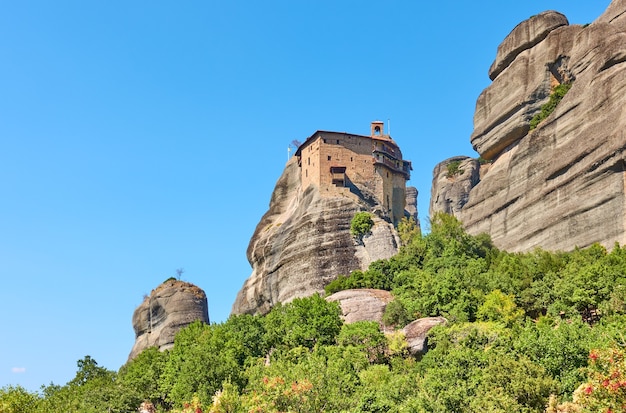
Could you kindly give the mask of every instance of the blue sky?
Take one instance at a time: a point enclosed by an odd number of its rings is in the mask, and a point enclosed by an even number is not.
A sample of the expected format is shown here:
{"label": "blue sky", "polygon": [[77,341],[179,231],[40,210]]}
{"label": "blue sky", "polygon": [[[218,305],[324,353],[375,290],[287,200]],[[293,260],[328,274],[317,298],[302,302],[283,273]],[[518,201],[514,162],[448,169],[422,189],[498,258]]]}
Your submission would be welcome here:
{"label": "blue sky", "polygon": [[587,24],[601,14],[610,1],[545,0],[528,2],[308,1],[54,1],[0,1],[0,314],[3,334],[0,343],[0,387],[14,383],[35,391],[41,384],[63,384],[75,376],[77,360],[89,354],[103,367],[116,370],[124,363],[135,340],[130,318],[145,294],[184,267],[182,279],[197,284],[207,292],[211,321],[225,321],[237,292],[251,271],[245,255],[250,236],[267,207],[273,187],[285,166],[289,142],[304,139],[318,129],[367,134],[371,120],[391,120],[391,133],[414,168],[410,184],[419,188],[419,215],[425,227],[434,164],[454,155],[475,155],[469,143],[476,97],[490,83],[487,74],[499,43],[519,22],[549,8],[563,12],[572,23]]}

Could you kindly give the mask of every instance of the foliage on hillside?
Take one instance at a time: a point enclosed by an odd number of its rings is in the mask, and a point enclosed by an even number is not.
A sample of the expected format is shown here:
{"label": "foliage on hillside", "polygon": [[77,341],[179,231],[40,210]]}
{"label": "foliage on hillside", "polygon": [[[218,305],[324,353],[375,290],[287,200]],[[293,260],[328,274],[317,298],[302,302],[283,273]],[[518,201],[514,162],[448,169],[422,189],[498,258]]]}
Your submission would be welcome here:
{"label": "foliage on hillside", "polygon": [[345,288],[368,287],[390,289],[396,298],[387,306],[386,323],[399,326],[421,316],[445,316],[451,323],[431,330],[428,353],[419,359],[407,356],[399,334],[385,336],[375,322],[363,322],[343,326],[337,303],[329,303],[318,295],[275,307],[267,316],[234,315],[224,323],[209,325],[194,323],[178,333],[173,350],[161,353],[152,347],[116,372],[101,367],[89,356],[79,361],[76,377],[64,386],[50,385],[33,394],[19,387],[0,388],[0,412],[132,412],[145,400],[150,400],[160,412],[477,412],[622,412],[626,403],[626,369],[623,332],[626,326],[626,251],[617,245],[610,252],[598,245],[565,253],[551,253],[540,250],[516,255],[495,249],[487,236],[469,236],[454,218],[440,214],[431,221],[431,232],[423,237],[417,232],[407,239],[398,256],[373,263],[368,270],[355,272],[329,285],[329,293]]}

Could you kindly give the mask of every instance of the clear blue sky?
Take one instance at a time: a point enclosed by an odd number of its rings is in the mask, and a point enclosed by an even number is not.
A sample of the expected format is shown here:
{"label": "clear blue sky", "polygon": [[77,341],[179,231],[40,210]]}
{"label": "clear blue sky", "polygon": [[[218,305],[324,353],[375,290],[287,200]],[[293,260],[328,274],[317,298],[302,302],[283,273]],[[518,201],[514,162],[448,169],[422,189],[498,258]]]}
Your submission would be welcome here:
{"label": "clear blue sky", "polygon": [[211,321],[225,321],[237,292],[251,271],[245,255],[250,236],[267,207],[274,186],[287,160],[287,145],[294,139],[303,140],[318,129],[367,134],[371,120],[391,120],[391,133],[415,168],[410,183],[419,189],[419,215],[425,226],[433,166],[454,155],[474,155],[469,142],[476,98],[489,83],[487,72],[500,42],[522,20],[547,9],[562,11],[572,23],[591,23],[610,2],[578,0],[451,2],[325,0],[315,1],[18,1],[0,0],[0,329],[0,386],[18,384],[35,391],[41,384],[63,384],[75,376],[77,360],[89,354],[102,366],[116,370],[124,363],[135,340],[130,317],[143,296],[183,267],[183,279],[198,285],[207,292]]}

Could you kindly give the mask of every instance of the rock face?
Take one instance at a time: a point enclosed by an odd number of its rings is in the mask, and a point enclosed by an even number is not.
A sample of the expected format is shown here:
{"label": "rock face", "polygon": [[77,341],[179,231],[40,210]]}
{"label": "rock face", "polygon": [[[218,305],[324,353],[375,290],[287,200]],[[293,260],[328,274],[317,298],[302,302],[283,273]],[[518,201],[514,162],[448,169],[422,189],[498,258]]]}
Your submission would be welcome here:
{"label": "rock face", "polygon": [[420,229],[420,223],[418,213],[418,207],[417,202],[418,192],[417,188],[409,186],[410,187],[406,187],[406,214],[409,218],[413,218]]}
{"label": "rock face", "polygon": [[[439,211],[458,216],[463,206],[468,202],[470,190],[480,181],[479,174],[480,165],[477,160],[464,156],[458,156],[446,160],[436,165],[433,174],[433,183],[431,191],[431,201],[429,209],[430,216]],[[451,173],[447,165],[457,165],[457,173]]]}
{"label": "rock face", "polygon": [[[481,93],[477,101],[471,143],[482,158],[493,161],[488,171],[480,171],[480,181],[471,188],[466,202],[456,214],[470,233],[489,232],[496,246],[511,251],[527,251],[539,246],[551,250],[568,250],[598,242],[610,248],[615,242],[626,243],[625,170],[626,124],[626,0],[614,0],[603,15],[589,26],[569,25],[563,15],[550,11],[533,17],[517,26],[502,43],[489,73],[494,82]],[[530,130],[530,120],[549,99],[551,93],[558,84],[571,84],[571,88],[553,112],[534,129]],[[441,191],[450,191],[449,187],[433,189],[433,198],[447,198]],[[434,181],[438,183],[438,169]]]}
{"label": "rock face", "polygon": [[442,317],[426,317],[428,318],[423,318],[413,321],[402,329],[408,344],[408,349],[410,353],[414,355],[419,354],[425,354],[427,351],[427,334],[433,327],[447,323],[446,319]]}
{"label": "rock face", "polygon": [[[301,188],[300,171],[297,160],[294,156],[288,163],[273,192],[269,209],[258,224],[249,244],[247,255],[253,271],[238,294],[232,308],[232,314],[250,313],[255,314],[265,314],[278,302],[287,302],[295,298],[309,296],[317,292],[323,292],[324,286],[341,274],[346,275],[357,269],[365,270],[373,260],[389,258],[398,251],[399,241],[394,226],[375,213],[381,208],[348,191],[336,196],[321,196],[316,186],[310,186],[303,192]],[[357,211],[373,211],[374,223],[371,236],[365,236],[362,241],[355,240],[350,233],[350,222]]]}
{"label": "rock face", "polygon": [[208,307],[206,295],[202,289],[190,283],[174,280],[168,280],[156,288],[144,300],[134,312],[132,322],[136,339],[129,356],[130,361],[146,348],[156,346],[162,351],[171,348],[174,343],[174,336],[180,329],[197,320],[209,323]]}
{"label": "rock face", "polygon": [[353,289],[340,291],[327,297],[327,301],[335,302],[339,302],[342,312],[342,316],[345,323],[352,323],[360,321],[375,321],[383,326],[382,318],[387,304],[393,300],[393,297],[389,291],[374,289]]}

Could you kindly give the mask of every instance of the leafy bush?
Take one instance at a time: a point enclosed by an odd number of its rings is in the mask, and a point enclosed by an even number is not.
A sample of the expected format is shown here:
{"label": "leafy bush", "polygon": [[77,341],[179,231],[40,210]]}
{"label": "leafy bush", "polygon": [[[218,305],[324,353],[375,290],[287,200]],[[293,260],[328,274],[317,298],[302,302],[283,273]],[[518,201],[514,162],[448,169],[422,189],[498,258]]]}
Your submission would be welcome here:
{"label": "leafy bush", "polygon": [[374,224],[371,214],[368,212],[357,212],[351,222],[350,228],[350,232],[353,236],[361,238],[365,235],[369,234]]}
{"label": "leafy bush", "polygon": [[551,94],[548,102],[541,107],[541,111],[532,118],[530,122],[530,130],[534,129],[553,112],[562,99],[569,90],[573,84],[570,83],[563,83],[554,88]]}
{"label": "leafy bush", "polygon": [[387,326],[392,326],[403,327],[413,320],[409,316],[405,307],[401,301],[396,299],[387,304],[382,319],[383,323]]}

